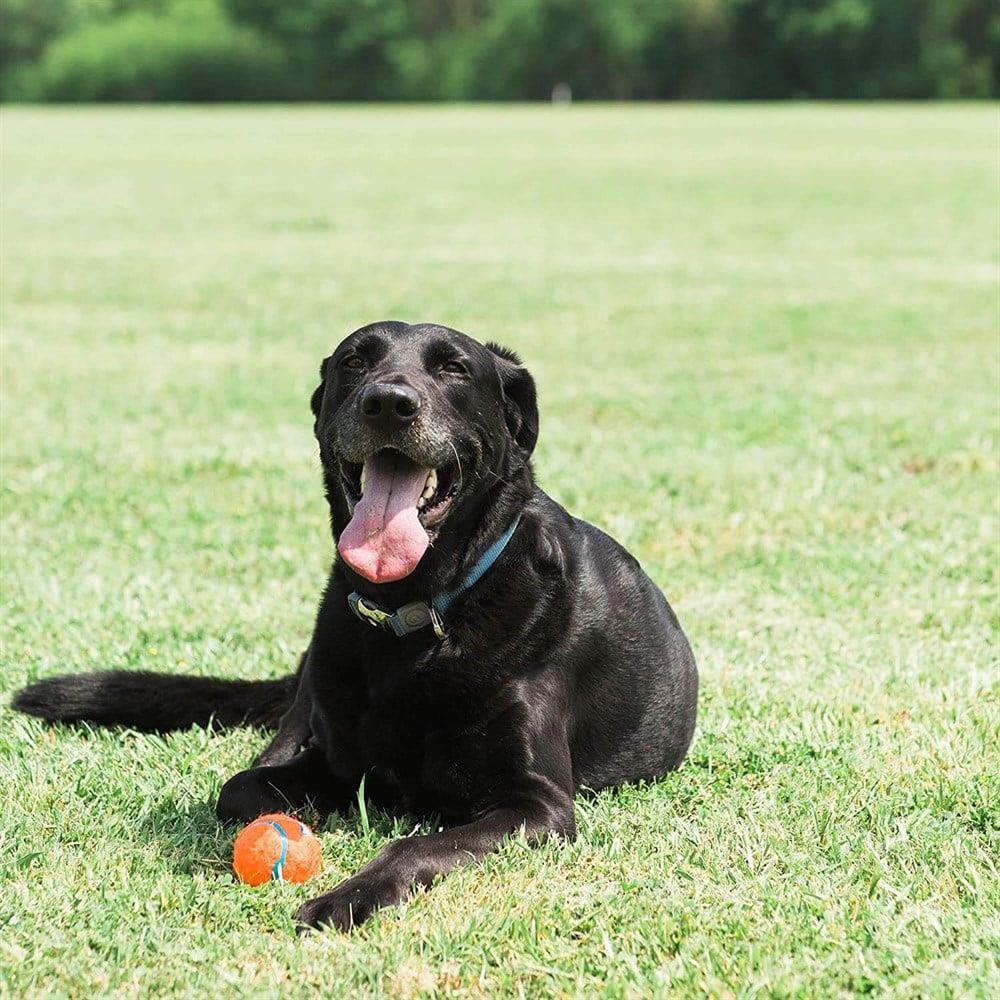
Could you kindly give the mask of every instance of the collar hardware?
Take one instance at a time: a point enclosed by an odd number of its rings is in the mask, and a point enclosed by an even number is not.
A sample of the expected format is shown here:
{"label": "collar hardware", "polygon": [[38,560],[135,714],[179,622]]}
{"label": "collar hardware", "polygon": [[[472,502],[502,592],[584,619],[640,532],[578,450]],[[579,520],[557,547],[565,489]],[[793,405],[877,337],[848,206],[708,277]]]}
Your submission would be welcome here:
{"label": "collar hardware", "polygon": [[440,613],[432,604],[429,608],[430,619],[435,635],[439,641],[443,641],[446,637],[446,633],[443,620]]}
{"label": "collar hardware", "polygon": [[351,607],[355,614],[363,621],[376,628],[386,626],[390,617],[380,608],[368,605],[360,595],[352,593],[348,599]]}
{"label": "collar hardware", "polygon": [[427,627],[431,626],[438,641],[443,641],[447,635],[443,615],[462,594],[476,584],[495,563],[514,534],[520,519],[520,514],[506,530],[483,554],[457,588],[440,594],[429,603],[416,601],[404,605],[392,612],[385,610],[370,598],[364,597],[355,591],[349,594],[347,600],[351,611],[360,619],[372,627],[390,631],[400,638]]}

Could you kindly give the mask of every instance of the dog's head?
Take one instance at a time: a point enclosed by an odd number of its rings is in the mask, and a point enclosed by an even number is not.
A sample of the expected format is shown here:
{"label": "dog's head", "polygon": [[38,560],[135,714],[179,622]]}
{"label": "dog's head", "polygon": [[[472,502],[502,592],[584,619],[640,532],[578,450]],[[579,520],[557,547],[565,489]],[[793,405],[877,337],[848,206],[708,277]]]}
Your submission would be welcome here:
{"label": "dog's head", "polygon": [[348,336],[322,364],[322,381],[311,399],[338,549],[348,569],[373,584],[388,584],[414,575],[432,544],[435,561],[459,555],[480,529],[501,531],[531,493],[530,458],[539,431],[534,381],[513,352],[492,344],[484,345],[455,330],[436,325],[383,322],[361,328]]}

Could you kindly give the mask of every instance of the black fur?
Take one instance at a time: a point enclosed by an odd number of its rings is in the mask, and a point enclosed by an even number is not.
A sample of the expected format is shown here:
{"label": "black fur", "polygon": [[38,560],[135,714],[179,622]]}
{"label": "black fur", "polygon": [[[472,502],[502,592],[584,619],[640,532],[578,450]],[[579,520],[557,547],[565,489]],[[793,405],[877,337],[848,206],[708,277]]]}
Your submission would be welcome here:
{"label": "black fur", "polygon": [[[271,723],[279,705],[285,709],[276,737],[251,769],[227,781],[216,808],[221,819],[246,821],[266,811],[316,806],[322,810],[346,809],[354,800],[362,777],[371,799],[386,808],[439,815],[451,826],[442,832],[394,841],[357,875],[299,909],[301,925],[349,928],[458,864],[479,858],[520,827],[531,839],[575,836],[573,793],[658,776],[681,763],[693,735],[698,678],[691,650],[667,601],[629,553],[597,528],[572,517],[535,484],[529,459],[539,432],[534,380],[513,353],[444,327],[386,322],[355,331],[324,363],[312,404],[335,540],[349,520],[350,506],[341,461],[355,462],[388,446],[445,475],[460,468],[461,487],[443,522],[428,531],[433,543],[409,577],[377,586],[358,576],[339,557],[334,561],[309,646],[295,678],[258,689],[270,701],[255,717],[244,696],[255,689],[142,674],[148,701],[129,682],[119,705],[101,703],[91,675],[80,698],[72,679],[43,682],[18,695],[17,706],[48,718],[87,718],[153,729],[204,721],[209,710],[219,722],[247,719]],[[350,612],[345,598],[354,589],[389,608],[451,589],[518,514],[518,528],[494,567],[448,612],[444,642],[427,630],[400,639],[369,627]],[[359,417],[359,392],[374,383],[400,383],[421,397],[419,416],[409,427],[382,437]],[[203,706],[183,709],[185,689]],[[118,691],[109,679],[102,695]]]}
{"label": "black fur", "polygon": [[11,703],[16,710],[52,721],[72,722],[89,721],[104,726],[125,726],[142,731],[159,732],[188,728],[194,725],[224,728],[256,724],[276,729],[295,692],[295,676],[266,681],[222,680],[212,678],[175,676],[143,671],[111,671],[61,677],[40,681],[19,691]]}

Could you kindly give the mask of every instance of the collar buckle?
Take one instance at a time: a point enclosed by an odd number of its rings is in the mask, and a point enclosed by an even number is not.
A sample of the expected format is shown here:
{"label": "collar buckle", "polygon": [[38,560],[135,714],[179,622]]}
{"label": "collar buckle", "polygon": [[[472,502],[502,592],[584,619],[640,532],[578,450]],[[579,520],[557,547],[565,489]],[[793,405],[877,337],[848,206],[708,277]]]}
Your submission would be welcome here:
{"label": "collar buckle", "polygon": [[438,611],[424,602],[416,601],[402,606],[392,613],[386,611],[372,601],[353,591],[348,597],[349,607],[357,617],[372,627],[391,632],[400,638],[433,625],[435,634],[439,640],[444,638],[443,622]]}
{"label": "collar buckle", "polygon": [[377,628],[391,628],[390,620],[391,616],[380,608],[367,604],[362,596],[355,591],[348,596],[348,602],[357,617],[371,626]]}

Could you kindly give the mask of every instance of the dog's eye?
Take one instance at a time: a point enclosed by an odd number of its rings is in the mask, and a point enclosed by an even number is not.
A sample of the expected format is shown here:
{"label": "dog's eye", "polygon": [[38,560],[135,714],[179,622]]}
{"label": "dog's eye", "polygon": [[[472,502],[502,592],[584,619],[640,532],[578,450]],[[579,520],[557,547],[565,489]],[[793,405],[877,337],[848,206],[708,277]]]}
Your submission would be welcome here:
{"label": "dog's eye", "polygon": [[448,361],[441,365],[441,373],[461,375],[467,374],[467,369],[461,362],[455,361]]}
{"label": "dog's eye", "polygon": [[359,370],[365,367],[364,362],[361,357],[355,354],[344,356],[340,363],[343,368],[354,370]]}

